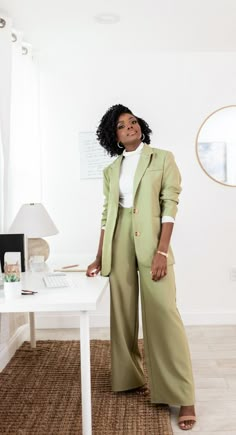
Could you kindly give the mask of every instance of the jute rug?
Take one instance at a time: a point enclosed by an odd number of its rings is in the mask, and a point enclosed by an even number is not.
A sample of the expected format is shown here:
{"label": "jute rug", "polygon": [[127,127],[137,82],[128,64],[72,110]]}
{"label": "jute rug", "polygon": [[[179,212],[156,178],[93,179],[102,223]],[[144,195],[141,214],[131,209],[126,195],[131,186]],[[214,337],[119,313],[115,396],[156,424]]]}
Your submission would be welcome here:
{"label": "jute rug", "polygon": [[[49,341],[37,341],[37,349],[31,349],[29,342],[25,342],[17,351],[12,359],[0,375],[0,434],[8,434],[32,435],[39,434],[64,435],[74,434],[82,435],[80,375],[80,341]],[[149,395],[141,394],[137,392],[111,393],[110,374],[110,341],[91,340],[91,363],[93,435],[143,435],[147,434],[156,435],[173,435],[168,407],[151,404]],[[143,353],[143,343],[140,339],[140,348]]]}

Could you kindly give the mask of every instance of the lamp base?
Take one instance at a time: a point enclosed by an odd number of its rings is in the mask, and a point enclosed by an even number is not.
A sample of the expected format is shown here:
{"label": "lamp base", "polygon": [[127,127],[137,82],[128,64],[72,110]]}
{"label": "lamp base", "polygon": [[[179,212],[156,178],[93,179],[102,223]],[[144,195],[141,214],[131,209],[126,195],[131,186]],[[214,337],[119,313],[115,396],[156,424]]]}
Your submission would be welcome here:
{"label": "lamp base", "polygon": [[41,238],[29,238],[28,241],[28,258],[29,260],[31,256],[44,256],[44,261],[46,261],[48,259],[50,251],[47,241]]}

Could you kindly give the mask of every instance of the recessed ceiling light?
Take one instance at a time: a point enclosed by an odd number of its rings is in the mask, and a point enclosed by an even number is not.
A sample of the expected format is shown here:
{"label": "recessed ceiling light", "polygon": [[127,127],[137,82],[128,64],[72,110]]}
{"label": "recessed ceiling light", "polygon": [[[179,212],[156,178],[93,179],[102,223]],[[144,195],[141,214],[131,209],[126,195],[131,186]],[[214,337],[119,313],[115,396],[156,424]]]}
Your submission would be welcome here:
{"label": "recessed ceiling light", "polygon": [[27,55],[28,53],[28,48],[26,46],[22,46],[22,55]]}
{"label": "recessed ceiling light", "polygon": [[17,40],[17,36],[15,32],[12,32],[11,36],[12,42],[16,42]]}
{"label": "recessed ceiling light", "polygon": [[95,21],[99,23],[100,24],[114,24],[119,22],[120,20],[120,16],[115,14],[99,14],[95,16]]}
{"label": "recessed ceiling light", "polygon": [[6,20],[2,18],[0,18],[0,28],[4,28],[6,24]]}

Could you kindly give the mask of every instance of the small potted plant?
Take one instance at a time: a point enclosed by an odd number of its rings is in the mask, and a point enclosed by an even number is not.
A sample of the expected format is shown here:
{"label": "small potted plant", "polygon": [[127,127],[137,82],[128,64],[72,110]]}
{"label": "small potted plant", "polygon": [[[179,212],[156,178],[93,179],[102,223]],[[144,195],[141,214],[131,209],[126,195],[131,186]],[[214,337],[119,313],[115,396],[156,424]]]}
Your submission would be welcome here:
{"label": "small potted plant", "polygon": [[15,264],[10,264],[5,261],[4,266],[4,286],[5,296],[11,298],[19,295],[21,290],[20,273],[20,266],[18,260]]}

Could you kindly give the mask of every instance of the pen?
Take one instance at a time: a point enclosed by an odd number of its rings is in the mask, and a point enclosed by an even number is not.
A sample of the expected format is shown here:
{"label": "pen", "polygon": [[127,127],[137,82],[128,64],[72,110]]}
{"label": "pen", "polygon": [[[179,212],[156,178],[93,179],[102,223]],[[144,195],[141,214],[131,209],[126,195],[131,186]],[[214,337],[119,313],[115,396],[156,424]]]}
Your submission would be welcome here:
{"label": "pen", "polygon": [[71,265],[62,267],[62,269],[67,269],[75,267],[78,267],[80,265],[78,264],[74,264],[76,265]]}
{"label": "pen", "polygon": [[54,272],[66,272],[70,273],[75,272],[86,272],[87,269],[72,269],[74,268],[66,270],[63,268],[60,269],[54,269]]}
{"label": "pen", "polygon": [[39,292],[36,291],[28,290],[26,290],[22,289],[21,292],[22,295],[31,295]]}

